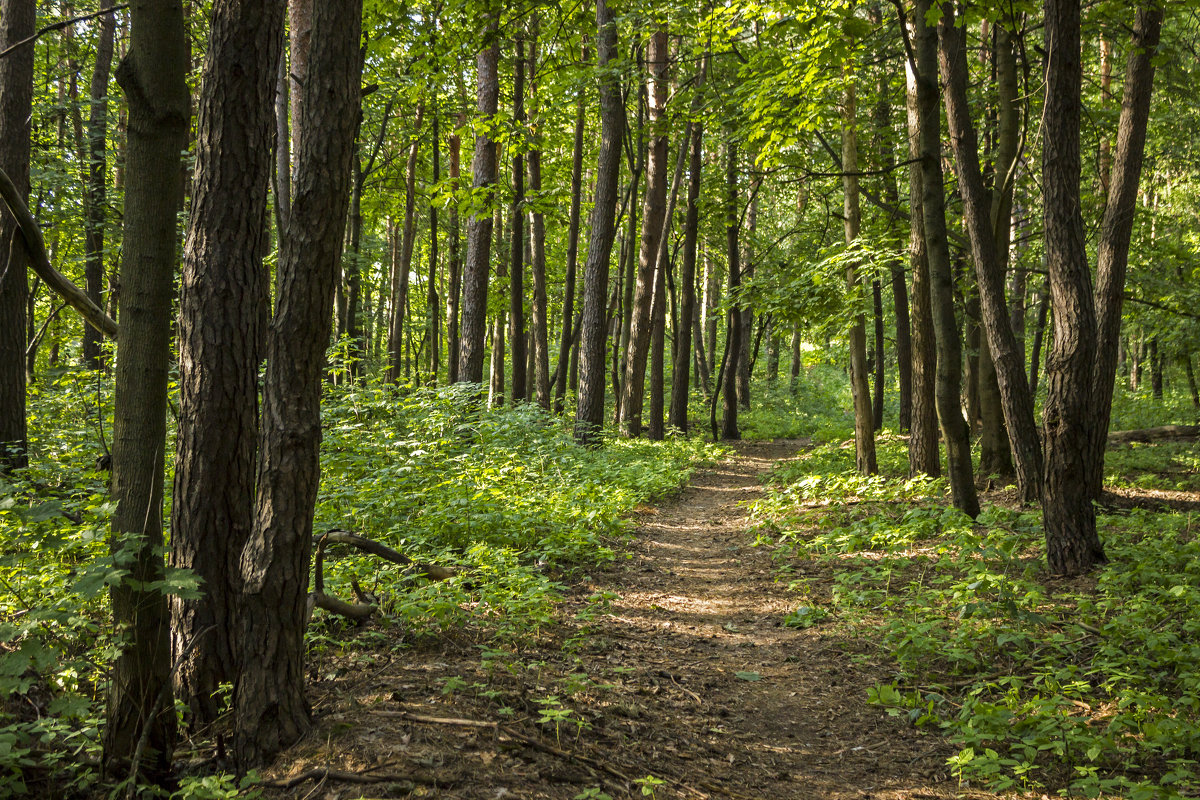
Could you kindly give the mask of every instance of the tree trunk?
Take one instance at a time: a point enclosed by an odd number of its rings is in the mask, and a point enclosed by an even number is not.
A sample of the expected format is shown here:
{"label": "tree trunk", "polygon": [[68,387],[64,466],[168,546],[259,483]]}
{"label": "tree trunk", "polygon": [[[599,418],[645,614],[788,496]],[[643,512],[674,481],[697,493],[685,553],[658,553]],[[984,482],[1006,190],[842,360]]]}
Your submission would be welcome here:
{"label": "tree trunk", "polygon": [[1047,394],[1044,410],[1046,453],[1043,511],[1049,569],[1056,574],[1077,575],[1106,560],[1096,529],[1096,520],[1088,476],[1102,458],[1097,430],[1103,431],[1091,400],[1096,344],[1096,317],[1086,253],[1086,239],[1080,211],[1080,164],[1079,131],[1081,108],[1080,0],[1045,0],[1045,42],[1047,57],[1042,168],[1045,215],[1044,226],[1045,248],[1054,318],[1054,333],[1046,369]]}
{"label": "tree trunk", "polygon": [[[855,426],[856,468],[861,474],[869,475],[877,473],[873,418],[866,360],[865,321],[863,313],[859,311],[855,314],[849,330],[850,367]],[[857,106],[853,75],[847,71],[843,73],[846,81],[842,107],[842,155],[844,202],[844,230],[846,243],[852,246],[860,234],[860,221],[856,118]],[[852,298],[857,296],[861,282],[856,263],[847,267],[847,287]]]}
{"label": "tree trunk", "polygon": [[[747,302],[741,310],[742,319],[741,330],[741,349],[738,359],[737,381],[739,406],[744,410],[750,410],[750,382],[753,365],[753,359],[751,351],[754,316],[753,310]],[[746,217],[748,236],[744,244],[744,256],[739,267],[742,272],[741,279],[753,279],[755,267],[755,255],[753,251],[753,240],[757,227],[758,205],[758,191],[761,184],[761,177],[755,176],[750,187],[751,195]]]}
{"label": "tree trunk", "polygon": [[[909,166],[910,233],[909,242],[909,261],[912,274],[911,302],[912,348],[912,402],[909,445],[910,477],[922,474],[937,476],[941,474],[935,396],[936,348],[932,314],[928,258],[925,239],[922,201],[923,185],[919,135],[920,119],[917,98],[916,76],[913,61],[906,59],[906,95]],[[915,25],[909,22],[910,32],[915,32]]]}
{"label": "tree trunk", "polygon": [[1197,381],[1193,366],[1191,354],[1185,354],[1182,358],[1185,370],[1189,393],[1193,407],[1200,408],[1200,390],[1198,390]]}
{"label": "tree trunk", "polygon": [[726,357],[723,369],[721,390],[723,401],[723,413],[720,437],[725,440],[736,440],[740,438],[738,426],[737,378],[739,357],[741,352],[742,317],[738,302],[740,287],[740,264],[738,187],[738,152],[732,134],[726,143],[726,190],[725,213],[726,246],[728,265],[728,289],[730,302],[727,317]]}
{"label": "tree trunk", "polygon": [[[458,377],[460,381],[482,384],[486,329],[489,262],[493,224],[491,206],[496,180],[496,142],[488,135],[486,127],[477,135],[472,166],[473,183],[472,196],[487,201],[467,219],[467,250],[462,279],[462,323],[459,353]],[[499,48],[498,36],[499,8],[490,4],[486,16],[484,47],[477,55],[477,113],[491,123],[497,112],[499,88],[498,74]]]}
{"label": "tree trunk", "polygon": [[258,371],[261,360],[259,321],[269,273],[264,270],[268,190],[273,158],[275,70],[281,47],[282,7],[275,3],[218,1],[214,5],[198,107],[195,179],[183,261],[179,315],[179,421],[172,511],[171,566],[190,570],[202,580],[199,598],[172,597],[172,650],[178,665],[175,676],[178,696],[190,709],[195,724],[211,724],[220,712],[219,685],[235,681],[236,603],[241,552],[253,526],[258,410]]}
{"label": "tree trunk", "polygon": [[408,292],[415,236],[415,204],[417,160],[419,140],[418,135],[422,122],[424,107],[423,101],[417,107],[409,142],[406,166],[405,193],[405,209],[399,261],[391,276],[391,314],[389,322],[389,357],[387,379],[390,383],[398,383],[403,360],[406,377],[408,373],[407,360],[402,358],[402,346],[407,325],[405,321],[408,304]]}
{"label": "tree trunk", "polygon": [[590,223],[591,232],[587,259],[585,265],[577,411],[575,425],[575,439],[582,444],[597,445],[603,424],[605,391],[605,355],[604,346],[607,328],[608,269],[613,240],[623,125],[623,113],[618,76],[608,67],[617,57],[617,25],[606,0],[596,0],[597,35],[597,62],[601,132],[594,203]]}
{"label": "tree trunk", "polygon": [[1100,230],[1095,291],[1097,322],[1096,360],[1090,390],[1097,424],[1092,433],[1099,458],[1088,467],[1087,484],[1092,499],[1098,498],[1102,490],[1104,442],[1110,420],[1129,250],[1145,147],[1147,124],[1154,79],[1154,57],[1157,51],[1163,20],[1163,7],[1149,3],[1137,10],[1129,54],[1109,194]]}
{"label": "tree trunk", "polygon": [[[506,339],[506,314],[500,310],[494,317],[492,325],[489,372],[489,407],[494,408],[503,405],[505,393]],[[497,254],[496,276],[501,285],[508,276],[508,261],[499,256],[503,249],[505,234],[501,208],[497,205],[493,224],[494,240],[493,245]]]}
{"label": "tree trunk", "polygon": [[[428,347],[427,365],[430,385],[436,385],[440,366],[439,320],[440,316],[438,308],[437,277],[439,254],[438,208],[435,202],[431,202],[429,209],[429,228],[430,232],[429,257],[426,292],[426,339]],[[435,94],[432,110],[431,142],[432,156],[432,185],[437,186],[440,181],[440,116]]]}
{"label": "tree trunk", "polygon": [[[529,212],[530,244],[530,262],[533,281],[533,332],[533,365],[535,400],[544,409],[549,411],[551,406],[550,392],[548,299],[547,295],[545,233],[544,215],[537,203],[541,198],[542,187],[541,164],[541,140],[537,139],[528,154],[529,190],[535,201]],[[535,115],[540,115],[540,105],[538,95],[538,41],[536,33],[531,41],[529,59],[529,77]],[[569,327],[568,320],[564,318],[564,328]]]}
{"label": "tree trunk", "polygon": [[[460,239],[458,203],[450,203],[449,216],[450,237],[449,248],[449,277],[446,304],[447,355],[448,383],[453,384],[459,381],[459,361],[458,357],[460,345],[459,331],[460,309],[460,300],[462,289],[462,276],[460,256]],[[456,132],[451,134],[449,141],[449,171],[452,191],[457,196],[460,179],[460,164],[461,138]],[[460,115],[458,122],[459,129],[465,124],[465,119]]]}
{"label": "tree trunk", "polygon": [[109,590],[115,626],[128,636],[113,669],[108,695],[103,760],[106,775],[123,778],[134,774],[159,785],[171,769],[176,728],[171,692],[170,638],[167,598],[160,586],[164,576],[162,514],[168,375],[170,357],[173,282],[177,260],[177,213],[181,199],[181,152],[186,148],[189,120],[189,97],[185,79],[189,58],[181,4],[178,0],[142,0],[132,6],[129,49],[115,75],[128,100],[129,115],[121,267],[121,310],[114,392],[113,485],[112,551],[115,562],[129,565],[129,573]]}
{"label": "tree trunk", "polygon": [[1036,396],[1039,379],[1039,372],[1042,361],[1042,347],[1047,323],[1049,307],[1049,284],[1047,279],[1046,283],[1040,293],[1040,297],[1029,366],[1030,374],[1030,386],[1031,396]]}
{"label": "tree trunk", "polygon": [[801,369],[801,341],[800,328],[797,326],[793,328],[790,346],[791,346],[790,381],[790,390],[793,395],[797,394],[799,386],[799,377]]}
{"label": "tree trunk", "polygon": [[[582,192],[582,168],[583,146],[586,117],[586,91],[580,87],[577,96],[573,147],[572,152],[571,195],[568,228],[568,237],[562,320],[562,334],[560,342],[554,405],[555,414],[563,413],[567,382],[567,372],[576,332],[573,328],[579,236],[580,228],[580,211]],[[585,64],[589,58],[588,48],[585,44],[581,59]]]}
{"label": "tree trunk", "polygon": [[328,0],[315,5],[309,67],[304,86],[302,128],[310,133],[301,139],[295,173],[292,218],[279,263],[278,298],[268,346],[257,479],[255,528],[242,554],[241,675],[234,689],[236,757],[241,770],[260,764],[297,740],[309,728],[309,706],[305,698],[304,637],[313,520],[319,475],[321,381],[331,326],[330,315],[346,220],[352,152],[361,77],[361,0]]}
{"label": "tree trunk", "polygon": [[925,24],[930,0],[917,0],[913,19],[917,49],[917,90],[922,187],[922,212],[930,279],[930,295],[937,354],[935,397],[940,427],[946,442],[952,498],[955,507],[972,518],[978,515],[979,508],[972,468],[968,426],[962,415],[960,397],[962,385],[961,362],[961,342],[954,314],[953,282],[946,231],[944,186],[941,162],[941,144],[937,90],[937,30]]}
{"label": "tree trunk", "polygon": [[509,337],[512,350],[512,401],[517,403],[528,399],[526,372],[527,362],[525,340],[524,283],[524,259],[526,226],[524,216],[524,182],[525,176],[524,157],[526,130],[524,102],[525,53],[523,36],[518,31],[514,64],[514,119],[517,140],[510,148],[513,197],[510,213],[510,234],[511,238],[510,271]]}
{"label": "tree trunk", "polygon": [[[958,167],[959,185],[973,255],[982,315],[1022,500],[1028,503],[1036,502],[1041,496],[1042,455],[1039,431],[1034,419],[1034,405],[1024,370],[1024,353],[1019,351],[1010,323],[1004,284],[1011,213],[1012,174],[1016,164],[1019,124],[1016,106],[1015,66],[1003,26],[997,29],[997,70],[1004,77],[1001,88],[1000,128],[995,164],[997,176],[993,198],[988,196],[980,167],[975,132],[967,103],[967,71],[964,29],[956,26],[950,4],[942,21],[941,63],[950,136]],[[994,466],[1001,467],[1007,459],[1002,455],[990,453]],[[990,427],[998,427],[993,415]]]}
{"label": "tree trunk", "polygon": [[[690,147],[688,192],[684,228],[683,258],[680,276],[681,297],[680,302],[679,325],[675,332],[675,343],[672,362],[673,366],[672,386],[668,424],[686,435],[688,431],[689,376],[688,361],[693,349],[693,335],[698,336],[695,345],[699,344],[699,331],[695,291],[697,246],[702,167],[703,122],[697,119],[693,124],[691,141],[682,142],[681,147]],[[700,377],[707,383],[707,364]],[[704,352],[697,347],[697,357]]]}
{"label": "tree trunk", "polygon": [[293,171],[302,146],[304,86],[307,76],[312,37],[314,0],[287,0],[288,14],[289,58],[291,121],[291,151],[292,159],[291,170]]}
{"label": "tree trunk", "polygon": [[[114,48],[115,14],[104,14],[97,21],[98,32],[94,67],[89,91],[90,110],[87,128],[88,144],[86,173],[87,177],[85,211],[85,281],[88,296],[98,307],[102,307],[102,293],[104,285],[104,228],[106,217],[106,150],[108,107],[107,94]],[[83,364],[90,369],[102,369],[101,333],[90,325],[85,325],[83,335]],[[101,8],[111,8],[112,0],[103,0]]]}
{"label": "tree trunk", "polygon": [[885,344],[883,310],[881,284],[879,280],[872,280],[872,293],[874,328],[874,381],[872,393],[872,408],[873,430],[878,431],[882,430],[883,425],[885,378],[885,361],[884,350]]}
{"label": "tree trunk", "polygon": [[[13,215],[0,202],[0,476],[27,464],[26,382],[25,366],[28,283],[26,275],[28,256]],[[0,169],[9,176],[23,200],[27,200],[29,191],[30,148],[34,55],[35,47],[25,46],[0,59]],[[0,4],[0,50],[34,34],[36,7],[34,0],[3,0]]]}

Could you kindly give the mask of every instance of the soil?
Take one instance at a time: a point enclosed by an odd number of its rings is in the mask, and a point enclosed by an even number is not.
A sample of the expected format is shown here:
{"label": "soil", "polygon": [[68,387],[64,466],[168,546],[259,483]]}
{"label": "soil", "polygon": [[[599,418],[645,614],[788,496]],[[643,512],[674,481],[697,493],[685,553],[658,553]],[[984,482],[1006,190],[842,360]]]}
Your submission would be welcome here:
{"label": "soil", "polygon": [[[508,664],[486,663],[478,646],[447,640],[403,650],[325,658],[313,666],[314,731],[263,777],[288,786],[267,790],[266,796],[343,800],[351,798],[427,797],[476,799],[601,797],[712,798],[916,798],[993,797],[964,788],[949,776],[946,761],[955,748],[866,702],[868,687],[892,680],[887,657],[867,640],[781,626],[797,601],[776,578],[768,548],[756,546],[747,505],[761,495],[760,477],[779,460],[795,456],[803,442],[740,443],[733,458],[697,473],[679,495],[657,508],[640,508],[630,556],[573,587],[552,630]],[[816,563],[804,567],[810,584],[823,580]],[[650,775],[664,783],[638,784]]]}

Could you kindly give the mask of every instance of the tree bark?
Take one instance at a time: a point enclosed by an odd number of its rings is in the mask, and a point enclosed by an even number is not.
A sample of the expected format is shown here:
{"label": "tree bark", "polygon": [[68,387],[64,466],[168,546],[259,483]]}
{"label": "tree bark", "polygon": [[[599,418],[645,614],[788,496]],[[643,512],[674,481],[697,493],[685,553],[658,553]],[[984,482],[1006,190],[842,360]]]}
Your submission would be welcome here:
{"label": "tree bark", "polygon": [[[482,384],[484,358],[486,350],[485,334],[486,330],[489,261],[493,225],[491,207],[496,181],[496,143],[484,128],[477,136],[472,166],[473,183],[472,196],[480,205],[472,208],[467,224],[467,250],[462,279],[462,321],[458,373],[458,381]],[[484,45],[477,55],[477,113],[491,125],[497,112],[499,88],[498,73],[499,52],[498,29],[500,10],[498,6],[489,3],[485,18]]]}
{"label": "tree bark", "polygon": [[261,359],[259,322],[268,280],[263,261],[267,232],[267,197],[273,158],[275,72],[281,49],[282,9],[278,3],[217,1],[213,6],[208,47],[198,106],[195,178],[183,261],[179,318],[179,419],[172,513],[171,564],[189,570],[203,580],[199,598],[172,597],[172,650],[178,665],[175,677],[178,697],[186,703],[196,724],[212,723],[220,713],[219,684],[235,680],[236,603],[241,551],[253,528],[255,463],[258,425],[258,370]]}
{"label": "tree bark", "polygon": [[[97,21],[98,32],[94,65],[89,92],[90,110],[87,128],[88,150],[85,214],[85,279],[87,295],[97,307],[101,307],[104,282],[104,227],[106,219],[106,150],[108,107],[107,94],[114,48],[115,14],[103,14]],[[83,358],[85,366],[90,369],[102,369],[101,333],[88,324],[83,333]],[[101,9],[112,7],[112,0],[102,0]]]}
{"label": "tree bark", "polygon": [[[860,310],[854,316],[849,331],[850,367],[855,426],[856,468],[861,474],[868,475],[877,473],[873,420],[866,359],[865,315]],[[853,74],[844,72],[845,86],[842,105],[842,153],[844,204],[844,230],[846,243],[852,246],[859,236],[861,220],[860,216],[856,122],[857,105]],[[852,263],[847,269],[846,280],[849,294],[856,299],[861,283],[857,265]]]}
{"label": "tree bark", "polygon": [[723,402],[723,412],[720,437],[725,440],[736,440],[740,438],[738,423],[737,378],[739,357],[741,352],[742,317],[738,302],[740,287],[740,263],[738,189],[738,153],[737,146],[731,135],[726,144],[726,183],[725,216],[726,246],[728,269],[728,289],[730,303],[727,318],[726,356],[721,379],[721,391]]}
{"label": "tree bark", "polygon": [[[749,411],[750,405],[750,384],[754,358],[752,347],[754,316],[753,310],[747,302],[741,309],[742,320],[741,327],[741,349],[738,357],[737,372],[738,401],[741,409]],[[753,280],[756,264],[753,248],[754,238],[757,228],[758,204],[758,193],[761,183],[761,177],[755,176],[752,181],[750,189],[751,194],[746,215],[746,224],[748,236],[744,238],[743,257],[740,263],[741,275],[739,280]]]}
{"label": "tree bark", "polygon": [[[440,366],[439,318],[437,284],[439,253],[438,209],[436,203],[431,202],[429,209],[429,228],[430,232],[429,261],[426,285],[426,339],[428,350],[427,365],[430,385],[436,385]],[[431,149],[432,153],[432,185],[437,186],[440,181],[440,116],[435,93],[432,111]]]}
{"label": "tree bark", "polygon": [[[690,147],[688,192],[684,226],[683,258],[679,282],[681,290],[679,324],[675,332],[672,385],[668,424],[686,435],[688,431],[689,374],[688,361],[693,349],[693,335],[699,332],[698,318],[696,314],[696,265],[702,166],[703,122],[697,119],[693,124],[691,141],[682,142],[681,147]],[[707,382],[707,364],[700,377]],[[697,349],[697,355],[703,354],[703,349]],[[694,344],[699,345],[699,336]]]}
{"label": "tree bark", "polygon": [[254,530],[242,553],[241,675],[234,688],[236,758],[242,770],[260,764],[297,740],[309,728],[309,706],[305,699],[304,636],[313,517],[319,478],[320,400],[335,284],[346,221],[352,151],[361,77],[361,0],[328,0],[315,6],[308,75],[304,84],[302,128],[310,133],[301,139],[295,175],[291,224],[280,256],[277,306],[269,340],[258,463]]}
{"label": "tree bark", "polygon": [[410,363],[403,356],[403,345],[406,328],[405,317],[407,313],[410,276],[415,237],[415,214],[416,174],[419,140],[418,136],[424,115],[424,103],[420,102],[417,107],[409,142],[405,176],[405,202],[400,257],[391,276],[391,313],[389,321],[389,356],[387,380],[391,383],[399,382],[402,365],[406,378],[409,374]]}
{"label": "tree bark", "polygon": [[1043,511],[1049,569],[1055,574],[1079,574],[1106,560],[1096,529],[1095,511],[1088,476],[1101,459],[1098,432],[1103,430],[1091,397],[1096,349],[1096,316],[1086,252],[1086,240],[1080,209],[1080,160],[1079,129],[1081,110],[1080,0],[1045,0],[1045,36],[1047,58],[1043,146],[1044,239],[1055,326],[1046,371],[1047,394],[1044,409],[1046,454]]}
{"label": "tree bark", "polygon": [[[580,87],[577,96],[573,146],[572,153],[571,194],[568,227],[568,237],[562,320],[562,335],[560,341],[554,405],[555,414],[563,413],[567,382],[567,372],[576,332],[573,328],[579,236],[580,228],[580,211],[582,192],[582,167],[583,145],[586,116],[586,91]],[[585,64],[589,58],[588,48],[585,44],[581,59]]]}
{"label": "tree bark", "polygon": [[[27,273],[28,254],[14,215],[0,204],[0,476],[27,464],[26,382],[25,366],[28,282]],[[34,48],[26,45],[0,59],[0,170],[9,176],[22,202],[28,203]],[[36,10],[35,0],[4,0],[0,5],[0,50],[34,34]]]}
{"label": "tree bark", "polygon": [[524,264],[526,227],[523,207],[525,203],[524,189],[525,171],[524,161],[526,126],[524,105],[525,57],[523,35],[518,31],[514,61],[514,103],[513,112],[516,129],[516,140],[510,148],[513,197],[510,213],[511,238],[510,271],[509,337],[512,350],[512,374],[511,393],[514,404],[528,399],[526,374],[527,360],[525,337],[524,280]]}
{"label": "tree bark", "polygon": [[181,199],[181,153],[186,145],[189,121],[189,97],[185,79],[189,59],[180,0],[140,0],[132,5],[129,50],[117,69],[117,80],[127,96],[129,110],[121,268],[121,308],[115,383],[113,446],[113,495],[117,505],[112,520],[111,548],[116,562],[128,565],[129,573],[109,590],[115,625],[129,636],[114,666],[108,694],[103,759],[106,775],[124,778],[132,772],[153,783],[161,783],[170,771],[176,732],[170,682],[170,647],[167,598],[162,589],[162,506],[173,281],[177,260],[177,211]]}
{"label": "tree bark", "polygon": [[[458,202],[450,203],[449,216],[450,239],[449,244],[449,274],[446,303],[447,361],[447,381],[452,384],[459,381],[459,361],[458,356],[460,344],[459,329],[462,276],[460,256],[460,240]],[[452,191],[457,198],[460,179],[461,138],[456,131],[449,137],[449,173]],[[457,125],[461,128],[465,121],[461,116]]]}
{"label": "tree bark", "polygon": [[930,280],[930,295],[937,354],[935,397],[940,427],[946,442],[952,498],[955,507],[972,518],[980,512],[973,477],[968,426],[962,415],[960,400],[962,384],[961,361],[961,342],[954,314],[953,282],[946,229],[944,188],[941,161],[940,117],[937,90],[937,30],[925,24],[930,0],[917,0],[913,18],[917,53],[916,76],[922,187],[922,212]]}
{"label": "tree bark", "polygon": [[[1042,453],[1038,427],[1034,420],[1034,405],[1024,370],[1024,353],[1019,351],[1010,323],[1004,283],[1011,212],[1012,175],[1017,155],[1018,118],[1015,103],[1015,81],[1001,94],[1000,127],[995,165],[997,177],[993,198],[984,185],[978,154],[976,134],[967,103],[967,71],[964,29],[955,25],[953,7],[946,2],[942,21],[940,57],[949,129],[958,168],[959,186],[970,240],[987,343],[998,387],[1003,414],[1023,502],[1036,502],[1041,496]],[[992,453],[992,466],[1002,467],[1005,457]],[[1011,61],[998,53],[998,68]]]}
{"label": "tree bark", "polygon": [[[540,137],[533,145],[528,155],[529,189],[533,199],[529,212],[530,244],[530,262],[533,281],[533,352],[535,401],[548,412],[551,406],[550,388],[548,300],[547,296],[545,230],[544,214],[540,209],[542,187],[541,164],[541,142]],[[538,97],[538,41],[535,27],[535,34],[531,41],[529,59],[529,79],[535,114],[540,115],[540,105]],[[569,327],[569,318],[564,317],[564,329]]]}
{"label": "tree bark", "polygon": [[598,443],[603,423],[605,390],[605,359],[604,345],[607,326],[606,304],[609,264],[613,240],[623,125],[619,79],[608,66],[617,58],[617,31],[615,19],[605,0],[596,0],[597,35],[597,57],[601,134],[588,255],[585,265],[577,411],[575,425],[575,437],[578,442],[589,445]]}

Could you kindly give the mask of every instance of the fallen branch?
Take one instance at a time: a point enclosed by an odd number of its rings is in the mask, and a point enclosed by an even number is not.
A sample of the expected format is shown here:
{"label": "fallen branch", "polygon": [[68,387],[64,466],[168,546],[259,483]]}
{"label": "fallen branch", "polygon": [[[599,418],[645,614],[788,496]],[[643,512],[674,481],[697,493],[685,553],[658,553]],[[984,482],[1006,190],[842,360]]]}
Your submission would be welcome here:
{"label": "fallen branch", "polygon": [[290,789],[304,782],[329,780],[355,784],[369,784],[389,782],[396,782],[426,785],[445,786],[449,785],[454,781],[437,779],[422,775],[409,775],[394,773],[353,772],[321,767],[310,769],[289,778],[257,784],[258,786],[268,788]]}
{"label": "fallen branch", "polygon": [[318,538],[325,539],[331,544],[346,544],[399,565],[413,568],[420,574],[433,580],[446,580],[456,575],[455,569],[419,562],[385,545],[349,531],[334,528]]}
{"label": "fallen branch", "polygon": [[442,724],[456,726],[494,729],[498,727],[498,722],[460,718],[451,718],[417,714],[405,711],[373,710],[372,714],[379,717],[406,719],[412,721],[433,724]]}
{"label": "fallen branch", "polygon": [[1107,435],[1109,444],[1117,444],[1135,442],[1149,442],[1165,440],[1187,440],[1200,439],[1200,425],[1168,425],[1138,430],[1111,432]]}
{"label": "fallen branch", "polygon": [[10,177],[0,168],[0,196],[13,215],[26,245],[26,249],[30,257],[30,265],[38,276],[54,291],[81,314],[85,320],[104,335],[115,339],[118,329],[117,324],[77,286],[51,265],[40,229]]}

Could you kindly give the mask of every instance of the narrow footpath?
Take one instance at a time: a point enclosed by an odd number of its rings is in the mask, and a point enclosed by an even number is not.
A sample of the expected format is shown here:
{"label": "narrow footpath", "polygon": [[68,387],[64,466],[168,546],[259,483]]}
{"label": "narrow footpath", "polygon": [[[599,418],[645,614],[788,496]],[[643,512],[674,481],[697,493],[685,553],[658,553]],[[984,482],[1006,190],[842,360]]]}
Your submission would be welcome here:
{"label": "narrow footpath", "polygon": [[[762,495],[761,478],[778,460],[793,457],[800,448],[798,442],[739,443],[734,457],[696,474],[689,486],[659,508],[642,508],[631,557],[597,573],[565,603],[553,646],[521,654],[520,668],[500,669],[480,663],[480,651],[467,648],[403,652],[349,684],[333,680],[317,702],[317,730],[269,775],[280,780],[313,769],[335,769],[369,778],[385,773],[396,779],[363,786],[329,778],[270,792],[269,797],[354,798],[431,797],[497,800],[504,798],[781,798],[985,798],[951,779],[945,759],[955,751],[935,734],[926,734],[866,703],[867,689],[891,678],[886,657],[871,641],[823,632],[821,624],[802,631],[781,626],[798,601],[774,572],[769,548],[754,546],[747,505]],[[435,692],[452,675],[458,691]],[[827,579],[811,569],[804,576],[812,585]]]}

